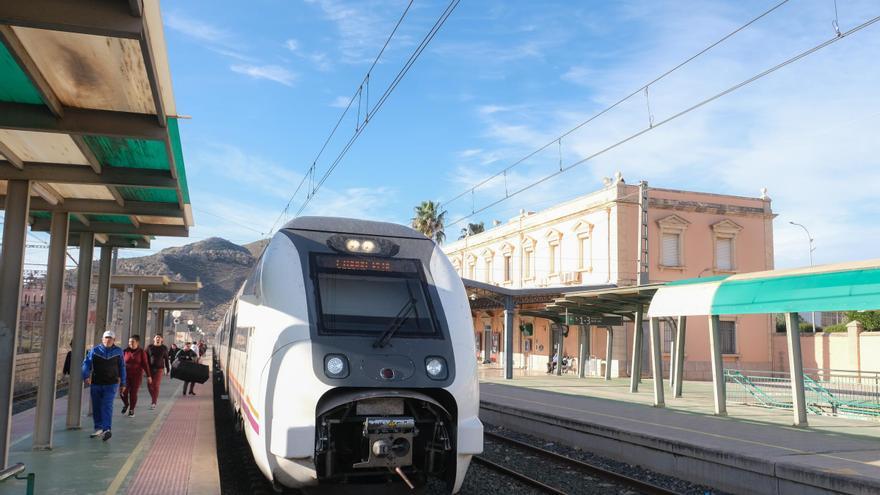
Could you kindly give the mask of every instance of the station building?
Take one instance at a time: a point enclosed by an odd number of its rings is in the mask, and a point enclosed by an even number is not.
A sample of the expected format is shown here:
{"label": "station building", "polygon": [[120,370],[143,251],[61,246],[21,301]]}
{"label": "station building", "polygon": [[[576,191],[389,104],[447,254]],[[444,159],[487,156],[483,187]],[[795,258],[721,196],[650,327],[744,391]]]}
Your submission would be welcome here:
{"label": "station building", "polygon": [[[637,285],[639,276],[640,206],[640,186],[627,184],[619,174],[605,188],[538,212],[521,211],[519,215],[482,232],[460,239],[442,247],[463,279],[471,297],[478,361],[500,365],[504,362],[503,312],[489,305],[474,304],[495,287],[499,294],[518,294],[514,322],[513,367],[529,371],[545,371],[556,343],[549,319],[520,315],[521,311],[540,308],[567,292]],[[647,262],[642,284],[773,269],[773,215],[770,197],[748,197],[650,187],[647,191]],[[725,368],[768,370],[773,365],[773,319],[765,314],[722,318],[721,336]],[[707,321],[698,318],[691,323],[685,350],[685,380],[711,380]],[[633,322],[624,320],[623,324],[612,328],[611,376],[631,375]],[[587,366],[587,374],[604,374],[607,331],[587,331],[591,359]],[[662,322],[664,369],[667,373],[674,331],[672,322]],[[564,336],[563,355],[577,356],[579,332],[573,331]],[[645,344],[641,361],[644,374],[649,372],[649,346]]]}

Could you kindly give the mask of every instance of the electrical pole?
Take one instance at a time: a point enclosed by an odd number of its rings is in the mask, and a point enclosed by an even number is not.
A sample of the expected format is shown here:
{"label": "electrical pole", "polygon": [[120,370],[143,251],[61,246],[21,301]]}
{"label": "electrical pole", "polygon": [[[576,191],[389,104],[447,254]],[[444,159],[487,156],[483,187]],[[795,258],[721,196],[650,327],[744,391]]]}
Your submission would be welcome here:
{"label": "electrical pole", "polygon": [[[813,252],[816,248],[813,246],[814,240],[807,228],[803,225],[792,221],[788,222],[793,225],[801,227],[807,235],[809,244],[809,259],[810,267],[813,267]],[[816,314],[814,310],[811,314],[812,324],[812,332],[815,333],[816,331]]]}

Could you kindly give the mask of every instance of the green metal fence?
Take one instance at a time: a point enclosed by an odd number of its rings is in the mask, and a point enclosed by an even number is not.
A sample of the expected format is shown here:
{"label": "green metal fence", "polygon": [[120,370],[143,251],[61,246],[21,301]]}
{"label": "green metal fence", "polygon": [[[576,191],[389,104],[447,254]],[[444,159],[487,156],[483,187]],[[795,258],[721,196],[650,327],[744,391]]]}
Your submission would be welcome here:
{"label": "green metal fence", "polygon": [[[837,370],[805,369],[804,386],[807,412],[811,414],[876,420],[880,421],[880,373]],[[791,386],[791,376],[786,372],[724,369],[728,402],[763,407],[785,409],[792,409]]]}

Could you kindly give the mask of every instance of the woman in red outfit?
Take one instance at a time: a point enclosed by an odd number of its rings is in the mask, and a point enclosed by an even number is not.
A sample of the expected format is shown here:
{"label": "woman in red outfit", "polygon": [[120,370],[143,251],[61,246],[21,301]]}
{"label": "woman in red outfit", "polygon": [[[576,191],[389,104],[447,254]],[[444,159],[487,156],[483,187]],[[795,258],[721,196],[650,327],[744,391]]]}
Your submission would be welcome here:
{"label": "woman in red outfit", "polygon": [[126,370],[127,386],[122,390],[121,397],[124,404],[122,411],[124,415],[127,411],[129,417],[134,417],[134,411],[137,404],[138,392],[143,377],[146,373],[148,385],[152,383],[148,357],[144,349],[140,348],[139,335],[132,335],[129,340],[129,346],[125,349],[123,353]]}

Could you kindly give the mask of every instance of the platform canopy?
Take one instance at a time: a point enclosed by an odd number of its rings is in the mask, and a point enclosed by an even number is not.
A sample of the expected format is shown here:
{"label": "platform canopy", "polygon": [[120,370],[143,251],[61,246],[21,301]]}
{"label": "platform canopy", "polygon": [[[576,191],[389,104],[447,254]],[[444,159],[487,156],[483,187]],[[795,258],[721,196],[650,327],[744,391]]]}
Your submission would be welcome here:
{"label": "platform canopy", "polygon": [[509,299],[514,305],[535,304],[551,302],[565,294],[569,293],[582,292],[587,290],[613,287],[609,285],[579,286],[567,286],[528,288],[509,288],[463,278],[461,279],[471,301],[470,305],[472,309],[503,308],[505,299]]}
{"label": "platform canopy", "polygon": [[[567,293],[545,306],[544,312],[553,314],[564,318],[566,314],[570,320],[575,316],[598,319],[603,316],[617,316],[630,320],[635,318],[634,314],[650,303],[651,299],[662,284],[647,284],[639,286],[615,287],[608,287],[576,292]],[[602,323],[593,323],[600,326]]]}
{"label": "platform canopy", "polygon": [[7,180],[32,180],[30,210],[33,231],[48,231],[52,210],[71,213],[70,234],[74,239],[80,232],[95,232],[100,244],[124,247],[148,247],[151,236],[186,236],[193,223],[175,105],[158,0],[31,0],[0,2],[0,206],[6,207]]}
{"label": "platform canopy", "polygon": [[675,316],[785,313],[821,311],[851,311],[880,309],[880,259],[825,265],[805,268],[756,272],[735,275],[681,280],[669,283],[659,289],[651,302],[648,313],[650,317],[671,317]]}

